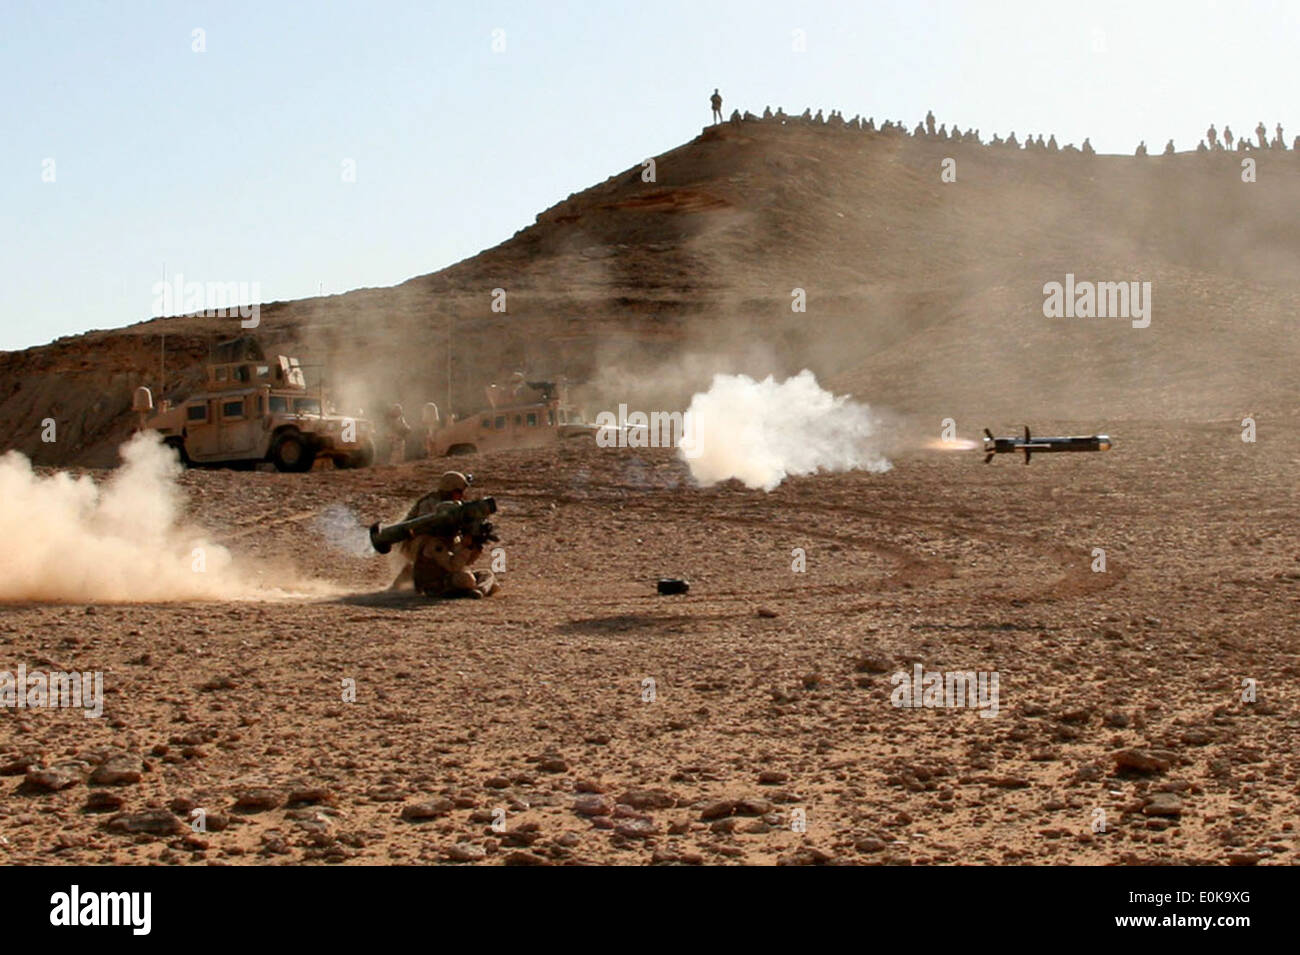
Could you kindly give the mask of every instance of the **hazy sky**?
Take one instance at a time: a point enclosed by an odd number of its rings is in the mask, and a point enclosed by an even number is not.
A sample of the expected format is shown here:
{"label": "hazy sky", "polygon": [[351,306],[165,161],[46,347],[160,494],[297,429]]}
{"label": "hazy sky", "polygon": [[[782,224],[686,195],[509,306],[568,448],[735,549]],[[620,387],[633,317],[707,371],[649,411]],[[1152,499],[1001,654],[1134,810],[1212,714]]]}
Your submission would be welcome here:
{"label": "hazy sky", "polygon": [[[441,268],[505,240],[551,204],[693,137],[709,120],[708,95],[720,86],[726,109],[819,108],[916,122],[931,107],[941,121],[998,133],[1055,132],[1062,144],[1089,136],[1099,151],[1131,153],[1140,138],[1156,153],[1171,136],[1180,149],[1192,148],[1210,122],[1248,134],[1260,120],[1300,134],[1300,113],[1294,108],[1300,2],[1017,2],[674,2],[344,2],[73,2],[0,0],[0,349],[20,348],[94,328],[116,327],[149,318],[163,268],[190,281],[258,283],[263,302],[387,285]],[[806,51],[795,51],[795,30],[806,35]],[[356,182],[343,181],[349,159]]]}

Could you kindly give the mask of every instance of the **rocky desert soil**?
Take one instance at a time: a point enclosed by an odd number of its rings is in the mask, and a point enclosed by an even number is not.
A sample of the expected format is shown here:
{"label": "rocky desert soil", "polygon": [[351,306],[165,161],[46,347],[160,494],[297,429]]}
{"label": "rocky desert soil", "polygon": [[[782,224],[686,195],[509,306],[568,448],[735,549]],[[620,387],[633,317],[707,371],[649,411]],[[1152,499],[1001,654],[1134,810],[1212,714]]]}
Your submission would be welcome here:
{"label": "rocky desert soil", "polygon": [[[0,859],[7,863],[332,864],[400,863],[1294,864],[1300,740],[1300,513],[1294,419],[1269,420],[1248,445],[1237,421],[1125,422],[1112,453],[980,461],[978,453],[905,453],[888,474],[843,473],[790,479],[769,495],[732,484],[699,489],[670,450],[616,450],[584,445],[456,459],[499,504],[504,589],[490,600],[442,602],[387,592],[388,559],[346,553],[328,542],[322,521],[346,508],[359,523],[396,517],[447,465],[441,461],[299,475],[192,470],[183,476],[192,518],[264,576],[268,599],[175,605],[0,605],[0,660],[33,668],[103,670],[107,700],[101,720],[70,711],[0,710]],[[997,671],[999,710],[895,708],[891,675],[928,670]],[[657,596],[659,576],[689,579],[688,595]],[[1105,422],[1035,422],[1038,430],[1093,430]],[[325,583],[329,595],[308,595],[305,579]],[[191,829],[202,808],[207,831]]]}

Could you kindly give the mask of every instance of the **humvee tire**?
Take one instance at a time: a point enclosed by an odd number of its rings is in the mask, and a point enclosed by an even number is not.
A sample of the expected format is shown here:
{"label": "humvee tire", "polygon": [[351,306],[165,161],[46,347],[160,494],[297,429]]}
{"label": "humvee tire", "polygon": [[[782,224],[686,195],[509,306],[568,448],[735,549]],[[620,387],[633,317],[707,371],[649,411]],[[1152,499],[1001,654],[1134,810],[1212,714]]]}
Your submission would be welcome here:
{"label": "humvee tire", "polygon": [[447,456],[456,456],[476,453],[477,449],[473,444],[462,443],[453,445],[449,447],[446,453]]}
{"label": "humvee tire", "polygon": [[164,439],[164,445],[176,451],[182,466],[188,468],[192,465],[185,447],[183,438],[174,436]]}
{"label": "humvee tire", "polygon": [[354,469],[370,467],[374,462],[376,455],[374,441],[367,439],[362,444],[359,452],[353,455],[336,455],[333,460],[336,469]]}
{"label": "humvee tire", "polygon": [[314,449],[297,430],[291,428],[282,432],[274,439],[269,454],[270,459],[279,472],[305,472],[311,470],[316,455]]}

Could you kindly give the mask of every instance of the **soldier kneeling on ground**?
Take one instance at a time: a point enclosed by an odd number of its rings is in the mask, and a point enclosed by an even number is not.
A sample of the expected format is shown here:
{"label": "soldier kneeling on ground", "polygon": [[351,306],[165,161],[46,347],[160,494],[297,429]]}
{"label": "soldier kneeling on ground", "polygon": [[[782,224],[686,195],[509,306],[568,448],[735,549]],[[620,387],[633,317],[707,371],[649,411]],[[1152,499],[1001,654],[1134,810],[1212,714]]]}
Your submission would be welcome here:
{"label": "soldier kneeling on ground", "polygon": [[[416,536],[400,544],[400,552],[406,562],[389,589],[396,590],[412,582],[415,590],[428,596],[450,598],[463,597],[478,599],[489,596],[499,588],[492,571],[472,571],[468,568],[480,559],[488,538],[462,531],[450,534]],[[442,475],[436,490],[419,499],[408,512],[403,520],[408,521],[432,512],[442,503],[448,501],[463,501],[470,482],[461,472],[449,471]],[[491,533],[490,525],[484,533]]]}

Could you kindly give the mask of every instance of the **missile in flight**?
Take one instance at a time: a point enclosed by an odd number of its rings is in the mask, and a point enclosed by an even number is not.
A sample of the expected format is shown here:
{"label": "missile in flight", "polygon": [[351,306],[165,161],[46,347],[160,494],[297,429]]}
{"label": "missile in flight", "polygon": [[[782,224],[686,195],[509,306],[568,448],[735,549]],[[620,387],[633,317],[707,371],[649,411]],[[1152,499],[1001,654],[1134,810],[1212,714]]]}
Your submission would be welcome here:
{"label": "missile in flight", "polygon": [[1113,447],[1109,435],[1033,437],[1027,425],[1024,430],[1024,436],[995,437],[989,429],[984,429],[985,464],[991,462],[995,454],[1023,452],[1025,456],[1025,464],[1029,465],[1031,453],[1082,452],[1108,451]]}

